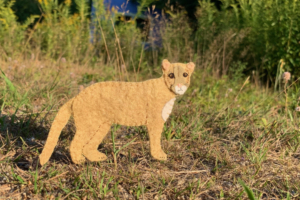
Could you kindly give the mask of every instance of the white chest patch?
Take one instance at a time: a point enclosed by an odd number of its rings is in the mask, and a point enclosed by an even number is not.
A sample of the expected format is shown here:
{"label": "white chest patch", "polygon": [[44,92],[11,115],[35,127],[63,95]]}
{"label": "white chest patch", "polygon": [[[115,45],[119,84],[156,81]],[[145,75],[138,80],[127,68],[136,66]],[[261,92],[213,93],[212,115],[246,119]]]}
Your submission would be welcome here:
{"label": "white chest patch", "polygon": [[162,110],[162,117],[165,122],[167,120],[169,116],[172,111],[173,106],[176,99],[177,98],[174,98],[172,99],[166,103]]}

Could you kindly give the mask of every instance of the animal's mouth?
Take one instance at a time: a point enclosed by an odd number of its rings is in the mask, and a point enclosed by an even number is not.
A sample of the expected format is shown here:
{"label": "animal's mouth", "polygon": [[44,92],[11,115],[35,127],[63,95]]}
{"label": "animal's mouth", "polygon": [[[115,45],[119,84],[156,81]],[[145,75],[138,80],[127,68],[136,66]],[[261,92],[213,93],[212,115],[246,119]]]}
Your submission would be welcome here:
{"label": "animal's mouth", "polygon": [[174,93],[178,95],[182,95],[186,92],[187,88],[188,87],[184,85],[180,87],[176,86],[175,85],[174,92]]}

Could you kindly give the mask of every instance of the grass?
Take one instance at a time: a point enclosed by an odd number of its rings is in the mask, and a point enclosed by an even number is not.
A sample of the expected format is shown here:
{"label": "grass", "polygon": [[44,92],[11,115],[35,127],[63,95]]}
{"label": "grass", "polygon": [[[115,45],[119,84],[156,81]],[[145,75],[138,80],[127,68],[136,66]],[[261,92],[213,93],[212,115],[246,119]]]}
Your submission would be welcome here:
{"label": "grass", "polygon": [[[197,9],[198,26],[196,31],[191,29],[183,12],[178,12],[171,7],[165,10],[171,16],[164,25],[161,50],[145,51],[140,43],[143,36],[136,28],[134,23],[125,23],[119,26],[114,26],[114,19],[104,13],[103,5],[99,5],[96,15],[106,20],[97,22],[97,27],[102,38],[91,46],[89,28],[88,9],[82,1],[75,1],[80,14],[70,15],[70,0],[59,5],[57,1],[39,0],[43,15],[30,17],[25,24],[19,24],[11,9],[13,2],[7,4],[0,0],[0,109],[0,198],[10,199],[169,199],[300,199],[300,169],[299,88],[296,66],[299,61],[297,37],[299,1],[294,0],[283,4],[278,1],[269,0],[265,3],[248,1],[238,1],[239,5],[226,0],[222,11],[218,12],[209,1],[201,1],[201,8]],[[58,109],[69,99],[94,82],[113,80],[140,81],[161,76],[159,64],[164,57],[173,62],[195,61],[196,70],[192,77],[192,84],[185,95],[177,99],[173,111],[164,127],[162,144],[164,150],[168,155],[168,160],[163,162],[152,159],[149,152],[148,136],[145,127],[135,127],[113,126],[103,143],[99,146],[99,150],[107,155],[108,161],[96,163],[88,162],[82,165],[75,165],[71,161],[68,149],[75,132],[75,128],[72,119],[65,127],[50,161],[40,169],[35,166],[35,162],[43,147],[52,122]],[[288,71],[292,72],[292,79],[282,83],[282,74]],[[39,21],[29,30],[28,25],[35,20]]]}
{"label": "grass", "polygon": [[[71,120],[63,131],[58,144],[49,162],[41,168],[35,168],[33,163],[41,151],[52,121],[59,107],[70,98],[99,77],[104,80],[114,79],[114,71],[107,66],[83,67],[69,63],[59,67],[54,62],[48,61],[21,60],[0,62],[6,78],[1,82],[2,100],[3,106],[0,118],[1,126],[0,149],[0,196],[4,198],[87,199],[247,199],[250,194],[249,199],[298,199],[300,192],[300,179],[299,174],[300,162],[298,114],[294,109],[300,101],[295,96],[298,84],[289,81],[286,96],[283,90],[281,93],[249,83],[249,78],[242,76],[233,82],[229,77],[213,78],[207,71],[197,70],[193,76],[192,84],[187,93],[177,100],[172,114],[166,123],[163,133],[163,148],[168,155],[168,161],[156,161],[150,157],[147,130],[143,127],[118,127],[112,128],[113,139],[110,133],[98,149],[109,157],[107,161],[96,163],[88,162],[82,165],[76,165],[71,162],[68,150],[75,128]],[[140,76],[139,81],[159,76],[160,70],[157,66],[152,74]],[[16,64],[10,69],[12,62]],[[285,108],[287,100],[289,107]],[[26,102],[22,97],[26,96]]]}

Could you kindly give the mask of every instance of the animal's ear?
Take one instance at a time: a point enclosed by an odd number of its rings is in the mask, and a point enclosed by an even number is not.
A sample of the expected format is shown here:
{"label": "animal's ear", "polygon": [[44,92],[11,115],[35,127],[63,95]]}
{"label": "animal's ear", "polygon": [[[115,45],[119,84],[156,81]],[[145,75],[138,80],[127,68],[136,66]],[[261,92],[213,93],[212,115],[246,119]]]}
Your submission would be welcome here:
{"label": "animal's ear", "polygon": [[166,59],[165,58],[162,62],[162,67],[163,71],[168,71],[170,67],[171,63]]}
{"label": "animal's ear", "polygon": [[186,66],[191,73],[194,71],[195,65],[193,62],[190,62],[186,64]]}

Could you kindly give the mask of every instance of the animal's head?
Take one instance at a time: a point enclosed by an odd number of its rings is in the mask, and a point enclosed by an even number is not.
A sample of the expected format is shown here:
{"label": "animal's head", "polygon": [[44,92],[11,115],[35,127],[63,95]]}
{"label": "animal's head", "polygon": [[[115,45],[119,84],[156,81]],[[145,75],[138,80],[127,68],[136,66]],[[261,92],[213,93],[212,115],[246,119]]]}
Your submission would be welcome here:
{"label": "animal's head", "polygon": [[176,94],[179,95],[183,95],[186,91],[190,84],[190,78],[194,70],[195,65],[192,61],[186,64],[180,63],[171,63],[166,59],[164,59],[162,63],[163,75],[166,84],[168,88]]}

